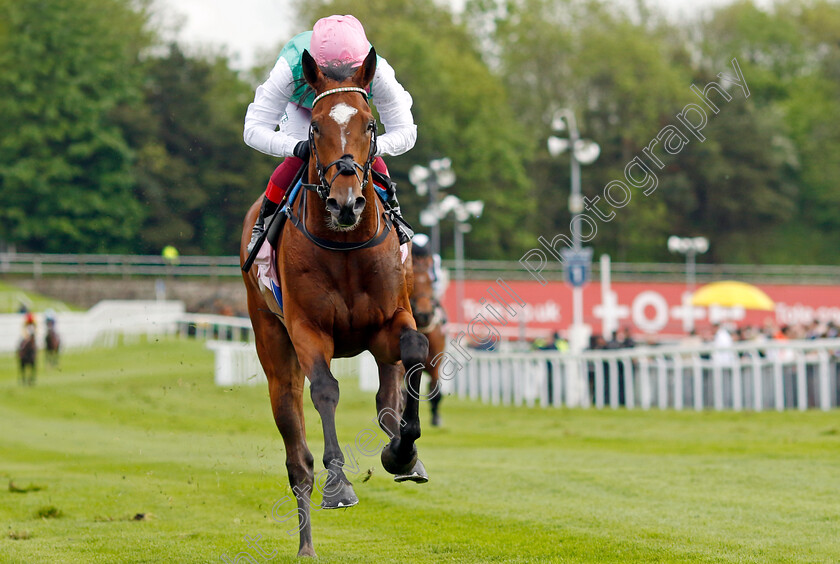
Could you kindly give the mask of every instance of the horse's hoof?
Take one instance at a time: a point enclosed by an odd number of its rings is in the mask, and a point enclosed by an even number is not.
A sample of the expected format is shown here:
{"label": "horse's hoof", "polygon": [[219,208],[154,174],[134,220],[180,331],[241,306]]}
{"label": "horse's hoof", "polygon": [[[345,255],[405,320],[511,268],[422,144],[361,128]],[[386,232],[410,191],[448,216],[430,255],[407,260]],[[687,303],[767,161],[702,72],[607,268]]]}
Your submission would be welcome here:
{"label": "horse's hoof", "polygon": [[418,483],[425,483],[429,481],[428,475],[422,462],[418,458],[410,473],[405,474],[395,475],[394,480],[396,482],[412,481]]}
{"label": "horse's hoof", "polygon": [[410,474],[418,461],[418,457],[416,445],[412,445],[412,452],[410,458],[405,462],[400,461],[394,453],[390,444],[382,450],[381,457],[381,461],[385,470],[394,475],[399,475]]}
{"label": "horse's hoof", "polygon": [[330,486],[330,488],[324,488],[323,498],[321,504],[321,508],[328,509],[345,508],[354,506],[358,504],[359,500],[354,491],[351,485],[342,482],[337,486]]}
{"label": "horse's hoof", "polygon": [[314,550],[311,546],[307,546],[300,549],[297,555],[299,557],[317,557],[317,556]]}
{"label": "horse's hoof", "polygon": [[437,414],[433,414],[432,417],[431,422],[432,426],[437,427],[441,426],[440,425],[440,416]]}

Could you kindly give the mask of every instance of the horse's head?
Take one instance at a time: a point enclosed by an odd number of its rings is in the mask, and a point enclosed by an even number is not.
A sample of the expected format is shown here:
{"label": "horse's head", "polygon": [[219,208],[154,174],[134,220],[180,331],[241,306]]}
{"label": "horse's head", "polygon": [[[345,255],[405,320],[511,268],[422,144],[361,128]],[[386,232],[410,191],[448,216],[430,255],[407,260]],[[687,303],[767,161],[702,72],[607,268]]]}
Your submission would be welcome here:
{"label": "horse's head", "polygon": [[433,282],[431,274],[432,264],[432,256],[425,257],[413,256],[414,288],[410,298],[413,315],[419,329],[424,329],[431,325],[434,320],[435,310],[435,306]]}
{"label": "horse's head", "polygon": [[373,79],[376,68],[376,53],[372,47],[362,65],[353,70],[351,63],[325,68],[319,67],[308,51],[304,51],[302,58],[303,77],[314,90],[316,95],[313,105],[310,133],[311,164],[320,182],[320,194],[326,201],[326,208],[330,214],[329,224],[332,229],[343,231],[350,230],[356,227],[366,203],[363,191],[370,178],[370,166],[374,157],[376,124],[369,106],[365,90]]}

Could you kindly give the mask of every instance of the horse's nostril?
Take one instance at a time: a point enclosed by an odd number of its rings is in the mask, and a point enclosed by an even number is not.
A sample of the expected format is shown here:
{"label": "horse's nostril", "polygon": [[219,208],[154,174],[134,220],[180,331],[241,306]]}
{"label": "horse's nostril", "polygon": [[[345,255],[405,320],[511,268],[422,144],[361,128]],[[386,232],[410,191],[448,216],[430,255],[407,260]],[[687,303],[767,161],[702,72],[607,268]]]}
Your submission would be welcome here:
{"label": "horse's nostril", "polygon": [[328,198],[326,202],[326,206],[327,210],[334,214],[338,214],[341,210],[341,208],[335,198]]}
{"label": "horse's nostril", "polygon": [[356,200],[354,204],[354,211],[356,214],[361,213],[361,212],[364,208],[366,203],[366,199],[362,196],[359,196]]}

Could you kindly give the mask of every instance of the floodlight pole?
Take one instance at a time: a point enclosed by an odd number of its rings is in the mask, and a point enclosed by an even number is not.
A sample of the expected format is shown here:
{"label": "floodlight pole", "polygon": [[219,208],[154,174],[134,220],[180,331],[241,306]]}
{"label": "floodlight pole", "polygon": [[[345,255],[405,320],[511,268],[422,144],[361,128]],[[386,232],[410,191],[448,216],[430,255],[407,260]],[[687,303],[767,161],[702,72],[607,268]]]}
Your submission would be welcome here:
{"label": "floodlight pole", "polygon": [[[437,172],[433,170],[428,179],[429,197],[430,208],[435,210],[438,203],[438,189]],[[432,254],[435,255],[440,253],[440,225],[438,221],[431,225],[430,244]]]}
{"label": "floodlight pole", "polygon": [[[574,113],[571,109],[565,108],[557,111],[555,115],[563,118],[568,128],[570,163],[571,191],[569,199],[569,209],[572,216],[571,223],[572,247],[575,254],[580,253],[581,247],[579,216],[582,211],[581,186],[581,177],[580,164],[575,154],[575,147],[580,137]],[[583,288],[579,286],[572,287],[573,308],[572,335],[570,335],[570,344],[576,353],[584,349],[586,345],[582,340],[582,336],[585,332],[584,321]]]}
{"label": "floodlight pole", "polygon": [[456,265],[456,299],[457,305],[455,309],[456,319],[456,327],[461,327],[463,306],[465,298],[464,279],[464,234],[470,226],[466,223],[456,219],[454,223],[454,246]]}

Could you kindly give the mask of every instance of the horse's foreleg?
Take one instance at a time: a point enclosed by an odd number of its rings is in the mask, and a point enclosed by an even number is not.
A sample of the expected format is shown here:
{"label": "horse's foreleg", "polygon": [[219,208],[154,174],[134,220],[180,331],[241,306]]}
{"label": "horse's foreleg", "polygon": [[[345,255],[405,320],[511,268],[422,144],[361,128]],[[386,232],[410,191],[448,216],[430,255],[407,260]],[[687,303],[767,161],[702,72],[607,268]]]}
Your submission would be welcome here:
{"label": "horse's foreleg", "polygon": [[271,406],[276,425],[283,439],[286,452],[286,467],[290,485],[298,508],[290,510],[285,505],[288,498],[280,499],[272,508],[272,519],[281,523],[297,515],[300,542],[298,556],[315,556],[312,540],[310,513],[311,496],[314,484],[313,457],[306,443],[303,403],[304,376],[285,327],[265,310],[265,305],[258,293],[249,291],[248,305],[255,332],[257,352],[268,379]]}
{"label": "horse's foreleg", "polygon": [[439,405],[442,398],[441,385],[439,375],[439,366],[435,365],[427,364],[426,369],[430,376],[429,391],[429,400],[431,411],[431,424],[436,427],[440,426]]}
{"label": "horse's foreleg", "polygon": [[[283,439],[286,450],[286,469],[297,506],[298,528],[300,539],[298,556],[315,556],[312,540],[310,513],[311,496],[314,484],[313,457],[306,444],[304,416],[302,402],[304,377],[298,366],[295,370],[290,370],[288,376],[294,378],[288,382],[285,377],[269,376],[269,390],[275,421]],[[272,510],[272,518],[277,521],[285,521],[290,512],[283,513],[276,503]]]}
{"label": "horse's foreleg", "polygon": [[[424,469],[418,459],[415,443],[421,433],[419,417],[420,382],[429,346],[427,338],[416,330],[413,319],[409,312],[402,312],[393,322],[390,335],[391,349],[395,343],[405,369],[404,378],[407,394],[398,436],[392,436],[391,442],[382,452],[381,459],[385,469],[396,476],[396,481],[411,480],[422,482],[428,481]],[[397,342],[393,343],[396,335]]]}
{"label": "horse's foreleg", "polygon": [[[306,344],[296,347],[304,373],[308,375],[310,382],[310,394],[314,405],[321,417],[325,445],[323,459],[327,474],[322,493],[323,497],[321,506],[328,509],[354,506],[358,503],[358,499],[344,471],[345,459],[337,437],[335,421],[335,415],[339,397],[339,384],[329,369],[329,359],[332,355],[333,347],[331,338],[314,331],[306,331],[306,336],[298,341]],[[297,328],[296,338],[304,332]]]}
{"label": "horse's foreleg", "polygon": [[441,387],[440,374],[440,368],[441,358],[438,357],[444,352],[445,346],[445,337],[440,326],[428,334],[429,342],[429,354],[425,364],[426,370],[430,374],[429,396],[432,418],[432,425],[436,427],[440,425],[439,406],[443,395]]}
{"label": "horse's foreleg", "polygon": [[405,424],[402,418],[403,402],[401,384],[404,373],[401,365],[378,362],[379,376],[380,385],[376,397],[377,417],[379,425],[392,441],[401,437],[401,426]]}

